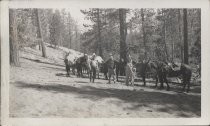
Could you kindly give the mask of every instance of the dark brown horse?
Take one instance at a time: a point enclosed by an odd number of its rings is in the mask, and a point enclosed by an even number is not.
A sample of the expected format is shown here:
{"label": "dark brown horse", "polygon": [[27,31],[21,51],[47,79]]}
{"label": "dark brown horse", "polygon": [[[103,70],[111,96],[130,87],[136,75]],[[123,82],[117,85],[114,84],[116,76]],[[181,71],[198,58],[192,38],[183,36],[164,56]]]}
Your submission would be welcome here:
{"label": "dark brown horse", "polygon": [[79,77],[83,77],[83,69],[86,68],[86,60],[85,56],[81,56],[83,57],[79,57],[76,61],[76,66],[75,64],[77,71],[77,76]]}
{"label": "dark brown horse", "polygon": [[[182,79],[183,87],[183,91],[185,91],[185,87],[187,86],[187,92],[189,92],[190,88],[190,82],[192,74],[192,71],[189,65],[182,63],[178,66],[174,64],[172,65],[167,64],[169,63],[158,61],[150,61],[148,64],[150,68],[155,70],[154,77],[155,75],[156,81],[156,88],[157,86],[158,81],[159,81],[161,85],[160,84],[160,88],[163,88],[163,84],[166,83],[167,85],[167,90],[171,89],[170,88],[170,86],[169,86],[167,78],[170,77],[181,77]],[[175,70],[174,67],[179,67],[179,69]]]}
{"label": "dark brown horse", "polygon": [[[104,73],[104,76],[107,81],[108,79],[108,75],[107,77],[108,71],[108,63],[107,65],[108,59],[106,62],[102,63],[101,68],[101,72]],[[120,73],[121,68],[123,67],[124,72],[123,70],[122,73],[125,72],[124,66],[120,66],[122,65],[116,60],[114,60],[114,63],[116,67],[116,78],[118,82],[118,76]]]}
{"label": "dark brown horse", "polygon": [[135,64],[136,70],[137,75],[140,75],[142,78],[142,80],[144,84],[145,87],[146,85],[146,78],[147,74],[149,71],[148,62],[150,61],[145,62],[147,61],[143,61],[139,63],[137,63]]}

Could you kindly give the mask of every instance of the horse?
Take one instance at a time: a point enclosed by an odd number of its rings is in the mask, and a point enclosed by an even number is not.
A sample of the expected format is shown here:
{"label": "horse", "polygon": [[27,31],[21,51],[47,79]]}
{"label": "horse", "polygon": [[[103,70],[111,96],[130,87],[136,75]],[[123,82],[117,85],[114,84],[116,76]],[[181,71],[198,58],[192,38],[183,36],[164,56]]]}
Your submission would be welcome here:
{"label": "horse", "polygon": [[78,57],[80,58],[76,59],[76,66],[75,64],[77,71],[77,76],[79,77],[83,77],[83,69],[86,68],[86,60],[85,56],[81,56],[83,57]]}
{"label": "horse", "polygon": [[[182,63],[179,65],[180,68],[176,70],[174,70],[175,64],[171,65],[169,63],[158,61],[151,61],[149,64],[149,65],[151,68],[156,70],[155,74],[156,80],[156,86],[157,88],[158,79],[160,83],[161,83],[160,88],[163,88],[163,84],[166,83],[167,85],[167,90],[171,89],[170,88],[170,86],[169,86],[167,78],[172,77],[180,77],[182,78],[183,90],[184,92],[185,90],[186,85],[187,87],[187,92],[189,92],[190,88],[190,82],[192,74],[192,71],[189,65]],[[178,67],[178,65],[175,66]]]}
{"label": "horse", "polygon": [[103,57],[97,56],[93,59],[98,62],[98,68],[96,72],[98,76],[98,80],[99,79],[99,75],[102,65],[104,62],[105,61],[101,58]]}
{"label": "horse", "polygon": [[153,79],[154,77],[156,81],[155,86],[157,89],[157,85],[159,81],[161,83],[160,87],[161,89],[164,88],[163,85],[165,82],[167,86],[167,90],[171,89],[170,88],[169,83],[168,85],[167,74],[168,74],[167,71],[168,73],[167,68],[167,63],[165,62],[154,60],[152,60],[148,62],[148,66],[146,66],[150,68],[148,69],[153,72]]}
{"label": "horse", "polygon": [[64,61],[66,68],[67,76],[70,76],[70,68],[72,68],[72,72],[74,75],[75,72],[74,70],[75,66],[75,62],[76,64],[75,60],[75,56],[71,55],[69,54],[71,53],[67,53],[64,59]]}
{"label": "horse", "polygon": [[142,62],[134,64],[134,65],[136,68],[136,73],[141,76],[144,84],[145,87],[146,85],[146,79],[147,73],[149,70],[149,69],[148,65],[149,61],[145,62],[147,61],[142,61]]}
{"label": "horse", "polygon": [[[114,60],[114,62],[116,66],[116,79],[119,83],[119,78],[118,80],[119,76],[119,75],[124,76],[125,76],[125,72],[126,62],[124,61],[120,61]],[[101,68],[103,74],[104,72],[105,79],[108,80],[108,75],[107,77],[108,69],[107,63],[108,59],[106,62],[102,63]],[[132,62],[135,66],[136,62],[135,61]]]}
{"label": "horse", "polygon": [[89,56],[86,55],[85,57],[86,61],[85,59],[86,63],[86,66],[88,74],[89,74],[90,82],[91,82],[92,80],[93,84],[96,77],[96,70],[97,72],[99,68],[98,67],[98,61],[94,59],[92,61]]}
{"label": "horse", "polygon": [[[182,79],[183,89],[181,90],[188,92],[189,92],[190,88],[190,82],[192,75],[192,70],[190,66],[186,64],[182,63],[179,65],[173,64],[168,66],[167,69],[168,67],[167,71],[168,75],[167,73],[167,77],[181,77]],[[179,68],[176,70],[175,71],[174,66],[177,67]],[[185,88],[187,85],[187,90],[185,90]]]}
{"label": "horse", "polygon": [[[101,68],[102,73],[104,73],[104,76],[107,81],[108,79],[108,74],[107,76],[108,72],[108,65],[107,61],[108,63],[108,59],[106,62],[102,63]],[[120,70],[119,63],[117,60],[114,60],[114,64],[116,65],[116,76],[118,82],[118,75]]]}
{"label": "horse", "polygon": [[108,75],[107,77],[108,69],[107,61],[103,63],[102,63],[100,67],[101,72],[104,73],[104,76],[107,81],[108,79]]}

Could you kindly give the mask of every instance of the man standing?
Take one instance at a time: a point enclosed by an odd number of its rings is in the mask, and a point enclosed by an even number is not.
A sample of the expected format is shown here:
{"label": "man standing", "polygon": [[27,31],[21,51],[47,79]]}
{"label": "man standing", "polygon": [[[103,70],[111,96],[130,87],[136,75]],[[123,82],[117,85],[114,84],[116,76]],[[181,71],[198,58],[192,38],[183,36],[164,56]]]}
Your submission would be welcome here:
{"label": "man standing", "polygon": [[107,61],[108,71],[108,77],[109,81],[108,84],[111,84],[111,78],[113,75],[113,80],[115,84],[116,69],[116,65],[114,61],[114,59],[112,55],[113,54],[108,55],[110,56],[109,60]]}
{"label": "man standing", "polygon": [[134,74],[132,62],[132,59],[129,53],[127,56],[127,63],[125,71],[126,76],[126,80],[125,81],[126,85],[129,85],[129,81],[131,81],[131,85],[134,85]]}

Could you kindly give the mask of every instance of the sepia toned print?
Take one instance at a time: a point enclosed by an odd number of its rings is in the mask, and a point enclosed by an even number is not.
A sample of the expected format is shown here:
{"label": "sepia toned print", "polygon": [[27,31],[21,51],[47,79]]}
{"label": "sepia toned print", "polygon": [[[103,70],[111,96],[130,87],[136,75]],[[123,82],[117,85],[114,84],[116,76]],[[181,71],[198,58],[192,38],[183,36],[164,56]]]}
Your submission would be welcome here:
{"label": "sepia toned print", "polygon": [[169,118],[201,118],[201,9],[197,8],[138,8],[134,9],[126,8],[53,8],[49,9],[27,8],[20,8],[18,9],[9,9],[10,64],[9,101],[9,117],[32,117],[41,118],[45,117],[92,118]]}

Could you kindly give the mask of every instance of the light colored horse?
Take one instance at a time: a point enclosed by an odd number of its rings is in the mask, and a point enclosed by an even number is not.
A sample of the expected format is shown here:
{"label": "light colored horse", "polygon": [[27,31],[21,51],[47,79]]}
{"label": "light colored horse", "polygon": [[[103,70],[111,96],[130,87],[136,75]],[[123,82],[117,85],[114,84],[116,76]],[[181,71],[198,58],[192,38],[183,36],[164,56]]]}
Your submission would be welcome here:
{"label": "light colored horse", "polygon": [[101,58],[103,57],[97,56],[96,55],[95,60],[99,63],[101,64],[105,61]]}
{"label": "light colored horse", "polygon": [[98,61],[94,59],[95,60],[90,60],[92,59],[88,56],[85,56],[86,60],[86,65],[90,80],[90,83],[92,80],[93,84],[96,77],[96,72],[97,72],[99,68],[98,67]]}
{"label": "light colored horse", "polygon": [[66,54],[64,60],[64,61],[66,68],[67,76],[70,76],[70,68],[72,68],[73,75],[75,73],[74,68],[75,63],[76,63],[75,59],[76,57],[69,52],[69,53]]}

